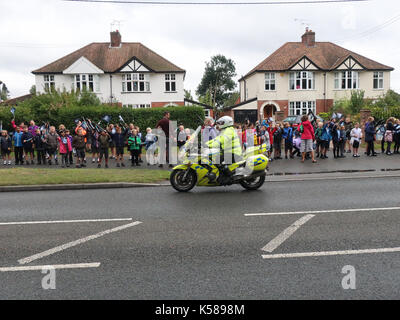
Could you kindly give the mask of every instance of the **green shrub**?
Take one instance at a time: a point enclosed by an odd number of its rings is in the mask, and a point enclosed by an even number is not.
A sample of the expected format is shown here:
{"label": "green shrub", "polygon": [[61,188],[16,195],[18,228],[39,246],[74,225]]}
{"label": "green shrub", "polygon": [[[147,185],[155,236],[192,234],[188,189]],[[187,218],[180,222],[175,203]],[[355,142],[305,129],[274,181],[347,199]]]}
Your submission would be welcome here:
{"label": "green shrub", "polygon": [[[162,118],[165,111],[169,111],[172,114],[170,119],[182,124],[186,127],[194,129],[204,121],[204,111],[202,107],[198,107],[192,106],[188,107],[174,106],[164,108],[136,109],[125,108],[115,105],[100,104],[96,96],[91,93],[85,93],[79,94],[72,92],[58,92],[54,91],[49,93],[34,96],[34,97],[21,103],[16,107],[15,118],[17,124],[23,121],[26,123],[33,119],[37,125],[47,122],[57,127],[62,124],[71,129],[75,126],[75,120],[84,117],[98,123],[106,115],[111,116],[111,123],[119,123],[119,115],[121,115],[126,123],[134,122],[144,133],[147,127],[154,128],[159,120]],[[0,106],[0,119],[3,123],[3,128],[7,130],[11,130],[12,113],[10,111],[11,107],[5,106]],[[101,126],[105,128],[106,124],[102,121]],[[93,103],[91,106],[86,103]]]}
{"label": "green shrub", "polygon": [[394,117],[398,119],[400,118],[400,106],[394,106],[390,107],[383,107],[385,108],[379,107],[370,107],[369,109],[371,110],[372,114],[373,117],[377,120],[386,120],[391,117]]}

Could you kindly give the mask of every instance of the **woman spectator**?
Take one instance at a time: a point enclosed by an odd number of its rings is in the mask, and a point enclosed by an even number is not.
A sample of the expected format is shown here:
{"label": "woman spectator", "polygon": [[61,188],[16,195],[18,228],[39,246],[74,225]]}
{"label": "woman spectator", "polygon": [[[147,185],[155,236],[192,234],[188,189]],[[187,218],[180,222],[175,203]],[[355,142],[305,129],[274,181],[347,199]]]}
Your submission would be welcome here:
{"label": "woman spectator", "polygon": [[347,153],[351,153],[351,145],[350,141],[351,137],[351,131],[353,128],[353,123],[349,117],[348,116],[345,120],[344,124],[345,128],[346,138],[345,146],[344,150],[345,149],[347,145]]}
{"label": "woman spectator", "polygon": [[278,122],[275,127],[275,130],[273,134],[274,155],[274,159],[282,159],[281,155],[282,137],[282,129],[280,124]]}
{"label": "woman spectator", "polygon": [[375,133],[376,133],[375,128],[374,118],[373,117],[369,117],[368,120],[365,125],[365,141],[367,144],[367,150],[366,152],[367,156],[373,156],[373,157],[377,156],[377,154],[374,149]]}
{"label": "woman spectator", "polygon": [[301,145],[302,159],[302,163],[304,163],[305,159],[306,153],[310,152],[311,154],[312,162],[315,163],[317,162],[314,157],[313,145],[313,141],[315,140],[314,130],[313,127],[310,122],[307,115],[303,115],[301,119],[300,131],[301,135]]}

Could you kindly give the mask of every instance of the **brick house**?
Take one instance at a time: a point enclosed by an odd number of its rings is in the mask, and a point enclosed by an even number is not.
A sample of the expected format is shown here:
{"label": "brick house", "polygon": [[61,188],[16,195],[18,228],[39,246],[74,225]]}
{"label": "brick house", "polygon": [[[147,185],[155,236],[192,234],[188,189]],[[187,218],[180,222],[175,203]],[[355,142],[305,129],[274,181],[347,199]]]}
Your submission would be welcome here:
{"label": "brick house", "polygon": [[168,105],[184,105],[184,89],[183,84],[185,76],[185,71],[140,43],[121,42],[121,35],[118,30],[110,33],[111,37],[110,42],[102,43],[92,43],[47,65],[32,72],[35,76],[36,87],[37,93],[42,93],[51,88],[59,90],[79,90],[86,89],[93,92],[105,103],[119,103],[126,107],[138,108],[161,107]]}
{"label": "brick house", "polygon": [[232,108],[233,115],[240,114],[240,118],[245,113],[256,119],[273,117],[278,110],[285,116],[306,114],[310,109],[315,113],[328,112],[332,106],[335,100],[350,96],[352,90],[365,90],[365,99],[375,99],[388,91],[390,87],[390,72],[394,70],[393,68],[374,61],[354,52],[348,50],[330,42],[315,42],[315,33],[307,28],[301,42],[287,42],[239,80],[241,105]]}

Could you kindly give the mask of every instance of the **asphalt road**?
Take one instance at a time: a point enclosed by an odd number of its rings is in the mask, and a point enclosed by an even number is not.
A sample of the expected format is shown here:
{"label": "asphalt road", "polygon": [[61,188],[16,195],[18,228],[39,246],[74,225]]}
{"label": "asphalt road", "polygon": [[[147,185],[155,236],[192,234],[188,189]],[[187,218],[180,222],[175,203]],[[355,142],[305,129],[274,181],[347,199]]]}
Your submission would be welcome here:
{"label": "asphalt road", "polygon": [[[0,194],[0,294],[0,299],[400,299],[400,252],[362,253],[264,259],[262,255],[310,252],[316,253],[347,250],[363,250],[400,247],[400,178],[387,178],[375,179],[324,180],[267,183],[261,190],[254,192],[243,191],[240,187],[197,189],[190,193],[180,194],[169,187],[102,190],[7,193]],[[42,285],[42,270],[12,271],[3,268],[10,267],[56,265],[71,265],[100,262],[99,266],[56,270],[56,290],[43,290]],[[348,265],[355,267],[356,289],[344,290],[342,286],[342,268]],[[34,224],[3,224],[7,222],[53,221],[118,218],[133,220]],[[301,214],[245,216],[250,213],[284,213],[302,210]],[[386,209],[347,212],[341,210],[363,208],[392,208]],[[309,220],[293,229],[288,228],[306,215]],[[267,245],[276,246],[271,253],[261,250]],[[334,212],[309,212],[309,211],[339,210]],[[27,263],[23,258],[34,259]],[[130,225],[137,220],[140,224]],[[58,248],[55,252],[46,250]],[[91,235],[98,236],[88,240]]]}

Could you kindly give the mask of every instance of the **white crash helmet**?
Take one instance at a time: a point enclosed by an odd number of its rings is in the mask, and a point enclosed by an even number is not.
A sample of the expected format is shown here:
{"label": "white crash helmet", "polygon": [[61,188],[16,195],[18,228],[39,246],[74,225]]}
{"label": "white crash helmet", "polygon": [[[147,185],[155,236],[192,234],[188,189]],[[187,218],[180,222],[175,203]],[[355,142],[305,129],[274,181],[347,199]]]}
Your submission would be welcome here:
{"label": "white crash helmet", "polygon": [[224,116],[220,118],[216,121],[216,123],[219,128],[223,129],[234,125],[232,117],[228,116]]}

